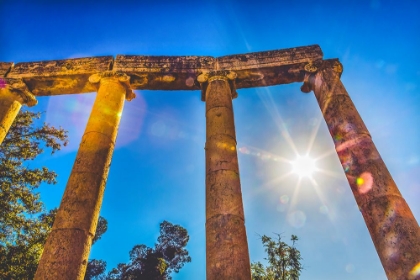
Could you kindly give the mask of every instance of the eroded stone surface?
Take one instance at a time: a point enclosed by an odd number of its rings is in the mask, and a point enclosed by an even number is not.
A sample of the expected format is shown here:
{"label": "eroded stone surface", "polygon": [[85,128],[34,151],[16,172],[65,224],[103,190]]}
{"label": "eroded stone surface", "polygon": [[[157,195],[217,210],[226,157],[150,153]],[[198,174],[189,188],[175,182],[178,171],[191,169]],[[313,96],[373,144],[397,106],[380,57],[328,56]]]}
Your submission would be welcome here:
{"label": "eroded stone surface", "polygon": [[0,78],[0,144],[1,144],[15,119],[22,105],[33,106],[37,104],[37,100],[35,98],[28,90],[26,86],[21,79],[4,78]]}
{"label": "eroded stone surface", "polygon": [[4,77],[6,74],[7,73],[8,73],[11,68],[13,64],[14,63],[8,62],[0,62],[0,77]]}
{"label": "eroded stone surface", "polygon": [[312,45],[310,46],[298,47],[278,50],[258,52],[223,56],[217,58],[217,68],[214,70],[224,70],[228,69],[232,71],[256,69],[267,67],[275,67],[300,63],[307,63],[313,61],[322,59],[323,54],[322,51],[318,45]]}
{"label": "eroded stone surface", "polygon": [[86,270],[86,266],[91,244],[96,228],[103,196],[116,138],[127,89],[120,81],[121,76],[108,74],[101,75],[99,88],[76,158],[67,186],[50,235],[49,235],[35,276],[36,280],[47,279],[82,280]]}
{"label": "eroded stone surface", "polygon": [[[17,63],[6,76],[12,78],[22,78],[27,85],[30,91],[39,96],[82,93],[95,91],[94,87],[88,82],[88,77],[93,74],[109,70],[123,72],[131,77],[131,89],[167,90],[197,90],[201,88],[197,78],[200,74],[211,71],[234,70],[237,74],[235,88],[243,88],[264,86],[303,81],[306,64],[322,60],[322,51],[318,45],[278,50],[232,55],[216,58],[208,56],[152,56],[130,55],[117,55],[114,61],[112,56],[94,57],[60,60]],[[0,75],[8,72],[13,63],[0,63]]]}
{"label": "eroded stone surface", "polygon": [[7,134],[21,107],[23,102],[21,98],[6,88],[0,88],[0,145]]}
{"label": "eroded stone surface", "polygon": [[[50,263],[47,266],[42,263],[39,265],[34,279],[51,280],[63,279],[67,280],[84,279],[84,275],[88,264],[89,252],[88,248],[91,247],[92,238],[86,231],[79,229],[62,229],[60,230],[51,231],[44,247],[47,248],[52,248],[48,251]],[[70,268],[77,267],[82,268],[75,270]],[[64,269],[53,269],[58,267]],[[40,262],[44,262],[42,258]]]}
{"label": "eroded stone surface", "polygon": [[238,76],[236,80],[236,88],[244,88],[266,86],[281,84],[285,84],[302,81],[305,73],[304,67],[309,63],[322,60],[323,55],[322,51],[318,45],[309,46],[269,51],[233,55],[218,57],[216,61],[216,70],[230,70],[236,72]]}
{"label": "eroded stone surface", "polygon": [[206,279],[211,280],[219,280],[223,279],[236,280],[244,280],[251,279],[250,265],[248,256],[245,256],[244,245],[247,243],[244,222],[241,218],[235,215],[228,214],[214,216],[206,221],[206,264],[207,266]]}
{"label": "eroded stone surface", "polygon": [[213,57],[205,56],[150,56],[128,55],[117,55],[113,70],[124,72],[131,76],[131,84],[134,89],[146,89],[169,90],[195,90],[200,89],[199,84],[195,82],[197,75],[205,71],[209,71],[213,69],[215,60]]}
{"label": "eroded stone surface", "polygon": [[374,244],[388,278],[401,280],[409,279],[409,275],[420,259],[420,229],[410,209],[401,195],[385,164],[379,154],[364,123],[340,80],[340,75],[342,71],[342,67],[338,60],[330,60],[323,63],[317,73],[308,75],[305,79],[307,89],[313,89],[335,145],[336,150],[357,203],[364,218]]}
{"label": "eroded stone surface", "polygon": [[244,216],[237,155],[235,130],[232,106],[232,90],[227,77],[219,71],[211,74],[207,77],[202,79],[202,83],[209,83],[206,87],[206,144],[205,148],[206,152],[206,241],[207,279],[211,280],[228,279],[251,279],[250,264],[244,220]]}
{"label": "eroded stone surface", "polygon": [[88,80],[89,76],[96,73],[104,71],[111,70],[113,60],[113,56],[103,56],[101,57],[93,57],[59,60],[17,63],[6,76],[10,78],[21,78],[27,85],[30,91],[35,95],[39,96],[93,92],[97,89]]}

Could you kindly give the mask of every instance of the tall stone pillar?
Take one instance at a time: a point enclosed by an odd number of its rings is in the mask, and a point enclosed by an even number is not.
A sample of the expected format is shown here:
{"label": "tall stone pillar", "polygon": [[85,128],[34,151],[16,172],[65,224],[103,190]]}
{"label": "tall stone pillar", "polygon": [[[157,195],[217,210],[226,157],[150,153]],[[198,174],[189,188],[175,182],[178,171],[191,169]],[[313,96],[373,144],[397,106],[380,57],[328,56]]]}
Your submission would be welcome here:
{"label": "tall stone pillar", "polygon": [[234,82],[236,74],[232,72],[218,71],[200,75],[197,80],[202,84],[203,98],[206,103],[206,143],[205,147],[206,155],[206,272],[207,280],[234,279],[242,280],[251,279],[250,264],[245,225],[236,146],[236,137],[234,123],[232,100],[236,93]]}
{"label": "tall stone pillar", "polygon": [[33,106],[37,104],[37,101],[33,95],[29,91],[25,84],[19,79],[3,78],[1,82],[4,82],[0,88],[0,145],[6,136],[8,131],[19,111],[22,105],[25,104],[29,106]]}
{"label": "tall stone pillar", "polygon": [[342,67],[338,60],[325,60],[319,70],[315,67],[307,67],[309,71],[314,73],[306,75],[302,91],[307,92],[313,90],[327,124],[335,145],[336,150],[357,203],[362,214],[388,279],[420,279],[420,275],[416,275],[415,266],[420,264],[420,231],[419,226],[406,202],[403,198],[378,152],[365,125],[350,98],[340,79]]}
{"label": "tall stone pillar", "polygon": [[99,83],[98,91],[75,161],[74,165],[51,232],[48,236],[35,278],[39,280],[55,279],[82,280],[85,274],[90,250],[97,224],[104,191],[116,138],[125,98],[131,100],[134,96],[129,86],[129,77],[124,74],[110,71],[90,76],[89,81],[93,83]]}

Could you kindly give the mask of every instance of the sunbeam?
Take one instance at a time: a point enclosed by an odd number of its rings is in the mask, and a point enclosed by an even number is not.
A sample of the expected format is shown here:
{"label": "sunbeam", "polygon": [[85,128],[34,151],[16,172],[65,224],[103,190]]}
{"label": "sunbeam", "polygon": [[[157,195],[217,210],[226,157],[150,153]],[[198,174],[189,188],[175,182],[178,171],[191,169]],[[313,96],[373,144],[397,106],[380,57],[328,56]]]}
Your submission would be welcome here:
{"label": "sunbeam", "polygon": [[263,159],[270,159],[274,161],[281,162],[290,163],[292,162],[288,159],[277,155],[267,151],[263,149],[257,148],[249,145],[245,145],[241,144],[239,148],[237,150],[241,153],[254,156]]}
{"label": "sunbeam", "polygon": [[340,179],[344,178],[342,177],[344,176],[340,173],[333,172],[328,170],[324,169],[317,168],[317,172],[323,173],[324,174],[333,178]]}
{"label": "sunbeam", "polygon": [[286,173],[282,175],[281,176],[267,182],[260,187],[255,193],[259,193],[266,190],[270,190],[270,189],[274,188],[274,187],[276,183],[279,183],[284,180],[288,177],[293,174],[292,170],[291,172]]}
{"label": "sunbeam", "polygon": [[321,159],[325,158],[331,155],[336,154],[335,150],[334,149],[330,149],[332,150],[327,151],[314,159],[317,161]]}
{"label": "sunbeam", "polygon": [[314,125],[314,129],[311,134],[309,142],[306,153],[309,154],[313,146],[313,144],[315,140],[316,136],[318,133],[322,119],[323,118],[317,118],[317,122],[315,126]]}
{"label": "sunbeam", "polygon": [[290,212],[290,210],[295,204],[297,200],[297,195],[299,192],[302,179],[302,177],[299,177],[296,185],[293,192],[293,195],[290,201],[290,206],[288,212]]}
{"label": "sunbeam", "polygon": [[263,104],[271,116],[275,123],[279,129],[281,134],[295,154],[298,155],[297,149],[289,133],[288,132],[287,128],[272,98],[271,92],[268,88],[264,88],[266,94],[262,94],[259,90],[257,93]]}

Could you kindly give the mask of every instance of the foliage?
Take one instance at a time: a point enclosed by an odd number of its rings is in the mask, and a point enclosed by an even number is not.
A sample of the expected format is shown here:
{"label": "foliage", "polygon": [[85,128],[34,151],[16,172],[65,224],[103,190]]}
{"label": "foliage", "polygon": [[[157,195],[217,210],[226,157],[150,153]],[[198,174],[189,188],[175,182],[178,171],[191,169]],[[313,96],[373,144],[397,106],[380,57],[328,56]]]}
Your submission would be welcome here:
{"label": "foliage", "polygon": [[30,215],[40,213],[43,209],[43,205],[38,194],[34,191],[39,187],[41,183],[56,183],[56,173],[45,167],[39,168],[30,168],[28,162],[33,160],[42,153],[45,147],[50,148],[52,153],[60,149],[62,145],[67,145],[67,133],[61,128],[57,129],[46,124],[40,127],[35,127],[34,122],[40,118],[40,113],[36,113],[25,111],[18,114],[8,133],[0,147],[0,245],[13,244],[20,233],[31,226],[34,222]]}
{"label": "foliage", "polygon": [[[87,268],[85,275],[84,280],[100,280],[105,279],[105,277],[104,273],[106,269],[106,262],[102,260],[91,259],[88,263]],[[96,230],[95,235],[92,241],[92,245],[102,237],[102,235],[106,232],[108,227],[108,223],[106,219],[101,216],[100,215],[98,222]]]}
{"label": "foliage", "polygon": [[188,251],[185,248],[189,240],[189,236],[186,229],[178,225],[174,225],[164,220],[160,225],[160,235],[158,238],[158,242],[153,249],[142,244],[134,246],[130,253],[130,262],[126,264],[120,264],[108,274],[108,279],[113,280],[148,280],[152,279],[155,280],[172,279],[170,275],[173,272],[179,272],[183,265],[191,261]]}
{"label": "foliage", "polygon": [[[19,235],[14,244],[10,244],[6,246],[0,246],[0,279],[33,279],[38,265],[39,259],[42,253],[45,242],[54,222],[57,209],[52,209],[49,213],[40,215],[37,219],[33,220],[30,228],[27,228]],[[96,276],[104,272],[106,268],[106,262],[94,259],[89,261],[87,270],[85,280],[94,280]],[[100,217],[95,235],[94,241],[99,240],[107,228],[107,221],[102,217]]]}
{"label": "foliage", "polygon": [[277,241],[265,235],[264,234],[261,238],[263,245],[268,256],[269,257],[265,259],[269,262],[267,268],[259,262],[253,263],[251,264],[252,280],[294,280],[298,279],[303,268],[301,262],[302,259],[299,250],[294,246],[298,239],[296,235],[291,236],[292,245],[291,246],[281,240],[281,235],[277,233]]}
{"label": "foliage", "polygon": [[[45,214],[43,210],[43,204],[40,200],[40,196],[35,191],[43,183],[56,184],[56,173],[45,167],[39,168],[31,168],[29,163],[43,153],[45,148],[50,148],[52,154],[67,144],[67,133],[64,129],[52,127],[45,123],[41,126],[36,125],[37,120],[41,118],[41,114],[22,110],[17,116],[8,133],[0,147],[0,279],[33,279],[48,234],[52,227],[57,210],[54,209]],[[88,264],[87,279],[93,279],[97,275],[104,272],[106,264],[104,261],[90,260]],[[93,243],[100,239],[107,229],[107,221],[100,216]]]}
{"label": "foliage", "polygon": [[28,279],[24,275],[34,273],[47,233],[52,224],[51,217],[52,213],[44,214],[38,217],[33,216],[43,213],[43,206],[39,195],[34,191],[43,183],[56,184],[56,173],[45,167],[39,168],[31,168],[29,163],[42,153],[46,147],[51,149],[51,153],[58,151],[62,146],[67,144],[67,132],[61,128],[55,128],[44,123],[41,127],[34,125],[42,114],[22,110],[17,116],[8,133],[0,147],[0,279]]}
{"label": "foliage", "polygon": [[[45,148],[50,148],[52,153],[58,151],[62,146],[67,144],[67,132],[61,128],[57,129],[46,124],[37,127],[36,122],[42,114],[27,111],[19,113],[0,147],[0,279],[8,280],[17,279],[33,279],[48,234],[51,230],[57,210],[55,209],[45,214],[39,194],[35,190],[43,183],[56,184],[56,173],[45,167],[39,168],[31,168],[29,163],[43,153]],[[160,235],[154,249],[141,245],[136,245],[130,253],[130,263],[120,265],[105,277],[106,262],[99,260],[89,260],[85,280],[114,279],[171,279],[170,274],[179,271],[183,265],[191,260],[185,247],[189,239],[187,231],[182,227],[163,221],[160,226]],[[100,239],[107,229],[107,221],[100,216],[93,243]]]}
{"label": "foliage", "polygon": [[32,279],[36,271],[39,258],[42,252],[45,241],[53,222],[51,216],[55,215],[55,209],[49,213],[41,215],[38,219],[35,219],[26,221],[25,226],[16,236],[13,243],[9,243],[5,245],[0,245],[0,279]]}
{"label": "foliage", "polygon": [[92,244],[93,244],[101,238],[103,234],[107,231],[108,227],[108,223],[106,219],[101,216],[100,215],[98,222],[94,238],[93,237]]}
{"label": "foliage", "polygon": [[84,279],[85,280],[99,280],[106,279],[104,273],[106,269],[106,262],[102,260],[91,259],[93,260],[89,260],[87,267],[86,273]]}

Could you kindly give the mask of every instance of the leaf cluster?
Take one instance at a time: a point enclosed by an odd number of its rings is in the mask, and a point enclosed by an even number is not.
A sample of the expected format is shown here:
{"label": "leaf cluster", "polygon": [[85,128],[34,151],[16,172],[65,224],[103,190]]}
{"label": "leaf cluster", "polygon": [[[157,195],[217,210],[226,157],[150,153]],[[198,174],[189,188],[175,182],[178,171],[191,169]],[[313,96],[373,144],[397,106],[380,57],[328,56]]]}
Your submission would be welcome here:
{"label": "leaf cluster", "polygon": [[8,133],[0,146],[0,279],[33,279],[28,275],[34,275],[37,265],[47,235],[52,225],[51,216],[53,212],[45,213],[39,195],[35,190],[43,183],[56,184],[56,173],[45,167],[33,168],[29,164],[48,148],[53,153],[59,150],[63,146],[67,145],[67,132],[61,128],[55,128],[47,124],[38,125],[41,114],[28,111],[21,111],[17,116]]}
{"label": "leaf cluster", "polygon": [[268,262],[268,266],[266,267],[260,262],[251,263],[252,280],[298,280],[303,267],[301,263],[302,259],[300,252],[295,246],[295,245],[299,238],[295,235],[291,235],[292,246],[283,241],[280,234],[277,234],[277,240],[265,235],[264,234],[261,238],[263,245],[268,256],[266,259]]}
{"label": "leaf cluster", "polygon": [[34,191],[43,183],[55,184],[57,174],[46,167],[36,168],[31,168],[29,162],[33,160],[43,152],[45,148],[50,148],[52,154],[67,144],[67,132],[61,128],[55,128],[44,123],[41,127],[36,127],[34,122],[41,117],[41,113],[36,113],[25,111],[18,114],[8,133],[0,147],[0,245],[13,244],[18,235],[31,226],[35,221],[30,218],[31,215],[41,213],[43,209],[43,205],[40,199],[40,195]]}
{"label": "leaf cluster", "polygon": [[[53,225],[57,210],[54,209],[46,213],[39,195],[36,190],[42,183],[55,184],[57,174],[46,167],[37,168],[31,167],[30,163],[48,148],[53,153],[61,149],[61,147],[67,145],[67,132],[61,128],[55,128],[46,124],[38,125],[41,114],[28,111],[22,111],[17,116],[0,148],[0,279],[8,280],[21,279],[33,279],[47,237]],[[120,264],[105,277],[106,262],[101,260],[89,260],[84,280],[121,279],[171,279],[170,274],[179,271],[184,264],[191,261],[189,254],[185,248],[189,239],[188,232],[182,227],[165,221],[160,224],[160,235],[154,248],[150,248],[144,245],[137,245],[130,251],[130,262],[126,264]],[[100,239],[107,229],[107,221],[100,216],[93,243]]]}
{"label": "leaf cluster", "polygon": [[[33,279],[38,265],[39,260],[43,250],[44,245],[53,225],[57,211],[57,209],[54,209],[45,214],[41,214],[38,218],[31,221],[31,226],[23,230],[17,237],[14,244],[9,244],[5,246],[0,245],[0,279],[8,280],[19,279]],[[106,268],[106,261],[91,259],[88,263],[86,274],[84,279],[88,280],[101,279],[96,277],[102,275]],[[93,241],[94,244],[107,231],[107,220],[100,216]]]}
{"label": "leaf cluster", "polygon": [[120,264],[109,273],[107,279],[112,280],[147,280],[151,279],[156,280],[172,279],[170,275],[173,272],[179,272],[185,263],[192,262],[188,252],[185,248],[189,240],[189,236],[186,229],[178,225],[174,225],[164,220],[160,225],[160,235],[158,238],[158,242],[153,249],[143,244],[134,246],[130,253],[130,262],[126,264]]}

